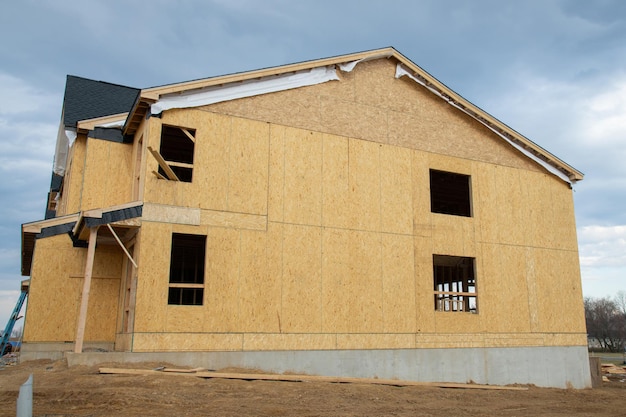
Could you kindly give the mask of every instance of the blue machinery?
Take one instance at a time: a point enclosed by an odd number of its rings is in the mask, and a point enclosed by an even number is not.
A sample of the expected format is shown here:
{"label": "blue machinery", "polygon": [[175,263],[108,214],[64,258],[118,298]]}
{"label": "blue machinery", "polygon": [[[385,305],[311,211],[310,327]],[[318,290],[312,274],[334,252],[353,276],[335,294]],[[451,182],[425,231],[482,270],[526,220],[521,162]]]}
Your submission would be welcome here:
{"label": "blue machinery", "polygon": [[21,288],[21,292],[19,298],[11,315],[4,331],[1,341],[0,346],[0,350],[1,356],[12,351],[12,346],[9,341],[15,324],[20,317],[18,317],[28,293],[29,285],[29,280],[24,280],[26,281],[22,281]]}

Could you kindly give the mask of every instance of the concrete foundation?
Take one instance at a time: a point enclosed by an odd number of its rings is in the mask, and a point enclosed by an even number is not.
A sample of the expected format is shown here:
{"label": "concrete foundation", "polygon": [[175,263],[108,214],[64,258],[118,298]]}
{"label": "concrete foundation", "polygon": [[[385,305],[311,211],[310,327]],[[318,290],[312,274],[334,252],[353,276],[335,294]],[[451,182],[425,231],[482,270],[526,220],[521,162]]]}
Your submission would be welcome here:
{"label": "concrete foundation", "polygon": [[395,379],[428,382],[448,382],[498,385],[519,384],[531,384],[541,387],[570,388],[592,388],[587,348],[583,346],[566,347],[479,348],[447,349],[353,350],[316,351],[205,352],[153,352],[149,353],[107,352],[65,353],[69,365],[94,365],[107,362],[135,363],[144,362],[160,362],[180,366],[203,367],[216,370],[227,367],[258,369],[268,373],[295,373],[315,375]]}
{"label": "concrete foundation", "polygon": [[[20,350],[20,361],[26,361],[42,359],[47,359],[56,360],[61,359],[68,353],[74,350],[74,342],[49,342],[47,343],[22,343]],[[83,352],[87,353],[98,352],[107,352],[113,350],[115,344],[108,342],[91,342],[83,344]]]}

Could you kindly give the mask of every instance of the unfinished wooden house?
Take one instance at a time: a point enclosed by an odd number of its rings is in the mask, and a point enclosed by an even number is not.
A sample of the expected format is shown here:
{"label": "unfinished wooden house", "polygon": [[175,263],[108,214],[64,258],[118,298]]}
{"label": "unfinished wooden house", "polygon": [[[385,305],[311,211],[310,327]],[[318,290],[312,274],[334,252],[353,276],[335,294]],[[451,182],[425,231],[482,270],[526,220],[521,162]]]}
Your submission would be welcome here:
{"label": "unfinished wooden house", "polygon": [[209,367],[240,366],[275,372],[493,384],[530,383],[541,386],[590,387],[586,334],[571,184],[583,178],[580,172],[457,94],[393,48],[389,48],[145,89],[138,89],[68,76],[46,219],[22,225],[22,274],[31,278],[22,352],[22,358],[49,357],[66,352],[108,351]]}

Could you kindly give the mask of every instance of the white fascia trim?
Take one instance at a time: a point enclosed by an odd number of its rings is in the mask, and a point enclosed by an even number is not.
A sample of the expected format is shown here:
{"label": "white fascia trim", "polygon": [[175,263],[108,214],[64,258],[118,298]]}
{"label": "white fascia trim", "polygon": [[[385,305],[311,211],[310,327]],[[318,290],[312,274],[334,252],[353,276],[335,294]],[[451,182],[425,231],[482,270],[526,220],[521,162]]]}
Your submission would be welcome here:
{"label": "white fascia trim", "polygon": [[444,95],[438,90],[428,85],[422,80],[416,77],[404,68],[401,64],[397,64],[395,78],[406,76],[425,87],[430,91],[446,101],[451,105],[467,114],[488,128],[506,141],[512,146],[521,152],[526,156],[539,164],[551,173],[571,185],[572,183],[568,176],[553,166],[530,152],[526,149],[512,141],[500,132],[480,118],[476,116],[463,107],[458,104],[448,96]]}
{"label": "white fascia trim", "polygon": [[151,114],[159,114],[167,109],[197,107],[242,98],[318,84],[339,79],[334,66],[313,68],[309,70],[301,71],[291,74],[264,77],[260,79],[250,80],[219,86],[214,86],[195,91],[179,94],[165,95],[151,106]]}
{"label": "white fascia trim", "polygon": [[97,124],[95,127],[110,128],[119,128],[123,127],[126,121],[126,119],[125,118],[117,121],[108,122],[108,123]]}
{"label": "white fascia trim", "polygon": [[357,60],[345,63],[339,65],[340,70],[344,72],[350,72],[355,68],[357,64],[368,61],[383,58],[389,58],[394,55],[391,53],[382,53],[375,55],[371,56]]}

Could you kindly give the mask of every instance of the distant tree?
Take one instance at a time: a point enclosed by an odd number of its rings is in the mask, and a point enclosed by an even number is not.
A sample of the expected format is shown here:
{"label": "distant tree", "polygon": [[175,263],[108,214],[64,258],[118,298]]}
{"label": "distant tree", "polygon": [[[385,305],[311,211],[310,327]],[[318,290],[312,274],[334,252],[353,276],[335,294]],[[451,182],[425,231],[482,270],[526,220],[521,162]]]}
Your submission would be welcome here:
{"label": "distant tree", "polygon": [[617,299],[603,298],[590,298],[588,297],[584,299],[585,315],[588,335],[597,339],[603,349],[613,352],[619,352],[623,350],[626,339],[626,316],[622,309],[621,301]]}

